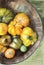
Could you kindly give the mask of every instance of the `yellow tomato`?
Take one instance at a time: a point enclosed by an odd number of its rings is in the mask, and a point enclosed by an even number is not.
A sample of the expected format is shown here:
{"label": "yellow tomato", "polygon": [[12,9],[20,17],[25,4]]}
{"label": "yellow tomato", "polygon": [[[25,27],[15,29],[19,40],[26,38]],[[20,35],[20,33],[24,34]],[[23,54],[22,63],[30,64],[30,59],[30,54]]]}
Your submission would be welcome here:
{"label": "yellow tomato", "polygon": [[15,26],[17,22],[15,21],[17,20],[14,20],[10,22],[10,25],[14,25]]}
{"label": "yellow tomato", "polygon": [[24,28],[22,33],[26,35],[32,36],[33,35],[33,31],[32,28],[28,27],[26,27]]}
{"label": "yellow tomato", "polygon": [[7,24],[3,23],[0,23],[0,35],[5,35],[7,32]]}
{"label": "yellow tomato", "polygon": [[21,40],[22,40],[24,45],[28,47],[29,46],[34,44],[37,40],[37,36],[36,32],[33,31],[32,28],[28,27],[25,27],[22,32],[21,35]]}
{"label": "yellow tomato", "polygon": [[32,41],[28,39],[26,39],[23,43],[24,45],[28,47],[29,46],[32,44]]}
{"label": "yellow tomato", "polygon": [[12,21],[8,26],[8,33],[12,35],[20,35],[22,31],[22,29],[20,27],[22,26],[19,24],[15,22],[17,21]]}
{"label": "yellow tomato", "polygon": [[16,30],[14,26],[13,25],[9,25],[8,28],[8,33],[12,35],[16,35]]}

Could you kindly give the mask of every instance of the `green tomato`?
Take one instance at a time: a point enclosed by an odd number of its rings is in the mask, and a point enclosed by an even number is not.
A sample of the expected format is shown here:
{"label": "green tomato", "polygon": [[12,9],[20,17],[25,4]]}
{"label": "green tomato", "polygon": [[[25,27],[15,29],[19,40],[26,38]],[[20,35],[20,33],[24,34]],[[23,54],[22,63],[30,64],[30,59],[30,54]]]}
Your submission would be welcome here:
{"label": "green tomato", "polygon": [[6,9],[5,15],[3,16],[2,21],[3,22],[7,23],[13,19],[13,14],[10,10]]}
{"label": "green tomato", "polygon": [[7,35],[5,35],[1,37],[0,40],[0,44],[4,46],[8,46],[11,42],[11,36]]}
{"label": "green tomato", "polygon": [[17,38],[14,38],[12,44],[11,42],[10,47],[14,48],[15,49],[19,49],[21,47],[22,43],[22,42],[19,38],[15,37]]}
{"label": "green tomato", "polygon": [[27,51],[27,47],[23,45],[22,45],[20,49],[20,51],[24,53],[25,52]]}
{"label": "green tomato", "polygon": [[6,8],[0,8],[0,16],[4,16],[5,12],[6,12]]}
{"label": "green tomato", "polygon": [[8,22],[12,20],[14,15],[13,14],[9,9],[4,8],[0,8],[0,21],[4,22],[5,23],[10,23]]}

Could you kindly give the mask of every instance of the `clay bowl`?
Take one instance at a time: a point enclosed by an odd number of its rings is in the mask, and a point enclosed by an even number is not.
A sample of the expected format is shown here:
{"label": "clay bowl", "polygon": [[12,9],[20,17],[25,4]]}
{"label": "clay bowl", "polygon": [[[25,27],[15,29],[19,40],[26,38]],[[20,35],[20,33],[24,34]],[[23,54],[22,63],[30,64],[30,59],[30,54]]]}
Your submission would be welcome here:
{"label": "clay bowl", "polygon": [[42,26],[42,22],[39,16],[39,15],[35,9],[29,1],[29,3],[25,0],[0,0],[0,7],[5,7],[10,9],[15,13],[21,12],[25,12],[30,18],[32,28],[35,30],[38,36],[38,40],[37,41],[34,45],[29,47],[27,52],[23,54],[19,51],[17,52],[15,53],[17,53],[15,57],[12,59],[5,59],[7,58],[3,57],[3,53],[1,56],[0,54],[0,63],[5,64],[14,64],[22,61],[26,59],[31,55],[33,54],[33,53],[37,48],[38,47],[42,37],[43,32],[42,34],[43,29]]}

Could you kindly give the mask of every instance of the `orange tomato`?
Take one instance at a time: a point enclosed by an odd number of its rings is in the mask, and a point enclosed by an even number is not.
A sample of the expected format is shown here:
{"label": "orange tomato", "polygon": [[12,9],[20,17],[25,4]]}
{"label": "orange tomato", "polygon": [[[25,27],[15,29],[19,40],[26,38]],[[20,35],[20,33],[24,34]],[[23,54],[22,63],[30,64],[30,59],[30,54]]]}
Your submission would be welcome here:
{"label": "orange tomato", "polygon": [[8,49],[7,49],[5,53],[5,57],[10,59],[14,57],[15,55],[15,50],[11,48],[10,48]]}
{"label": "orange tomato", "polygon": [[21,23],[20,23],[15,20],[14,20],[10,22],[10,25],[13,25],[18,28],[22,28],[22,27]]}
{"label": "orange tomato", "polygon": [[4,53],[5,52],[7,48],[0,44],[0,53]]}
{"label": "orange tomato", "polygon": [[17,28],[22,28],[23,26],[22,27],[21,23],[17,22],[15,26]]}
{"label": "orange tomato", "polygon": [[15,20],[18,22],[22,24],[20,25],[25,27],[29,25],[30,21],[28,16],[24,13],[19,13],[15,16],[14,20]]}
{"label": "orange tomato", "polygon": [[22,31],[22,29],[20,28],[16,28],[16,33],[17,35],[21,35]]}

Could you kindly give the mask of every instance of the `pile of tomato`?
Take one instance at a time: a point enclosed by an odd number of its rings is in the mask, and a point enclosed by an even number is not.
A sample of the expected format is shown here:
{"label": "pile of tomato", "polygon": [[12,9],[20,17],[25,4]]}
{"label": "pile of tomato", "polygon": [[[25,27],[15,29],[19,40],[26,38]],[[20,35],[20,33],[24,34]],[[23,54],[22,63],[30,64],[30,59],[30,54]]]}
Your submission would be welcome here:
{"label": "pile of tomato", "polygon": [[37,35],[36,32],[28,25],[32,25],[29,23],[31,22],[30,19],[26,13],[20,12],[22,13],[17,13],[16,15],[12,14],[14,13],[8,9],[4,8],[0,8],[0,53],[3,53],[5,57],[9,59],[14,57],[16,53],[16,51],[20,50],[21,53],[25,53],[30,45],[33,45],[37,40]]}

